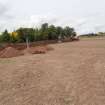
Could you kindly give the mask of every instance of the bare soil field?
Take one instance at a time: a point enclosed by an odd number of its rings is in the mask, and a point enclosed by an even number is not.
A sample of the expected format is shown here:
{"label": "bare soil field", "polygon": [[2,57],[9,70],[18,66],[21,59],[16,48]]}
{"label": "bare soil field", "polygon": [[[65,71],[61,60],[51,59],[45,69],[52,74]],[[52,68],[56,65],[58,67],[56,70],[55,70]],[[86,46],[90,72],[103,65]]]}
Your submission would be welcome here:
{"label": "bare soil field", "polygon": [[77,42],[75,42],[56,44],[51,45],[54,49],[54,50],[42,55],[28,55],[17,57],[5,59],[0,58],[0,105],[105,105],[105,39],[89,39],[85,40],[81,40]]}

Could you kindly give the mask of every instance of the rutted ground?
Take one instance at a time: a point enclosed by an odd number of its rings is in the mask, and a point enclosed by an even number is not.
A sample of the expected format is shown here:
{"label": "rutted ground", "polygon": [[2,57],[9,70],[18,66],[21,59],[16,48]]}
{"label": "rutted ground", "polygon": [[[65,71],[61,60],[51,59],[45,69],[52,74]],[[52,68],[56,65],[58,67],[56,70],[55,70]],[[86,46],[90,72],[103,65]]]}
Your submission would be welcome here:
{"label": "rutted ground", "polygon": [[54,51],[48,52],[47,54],[41,55],[29,55],[21,57],[14,58],[8,59],[0,59],[0,105],[105,105],[105,51],[105,40],[101,39],[97,40],[93,39],[95,40],[85,40],[77,42],[50,45],[54,48]]}

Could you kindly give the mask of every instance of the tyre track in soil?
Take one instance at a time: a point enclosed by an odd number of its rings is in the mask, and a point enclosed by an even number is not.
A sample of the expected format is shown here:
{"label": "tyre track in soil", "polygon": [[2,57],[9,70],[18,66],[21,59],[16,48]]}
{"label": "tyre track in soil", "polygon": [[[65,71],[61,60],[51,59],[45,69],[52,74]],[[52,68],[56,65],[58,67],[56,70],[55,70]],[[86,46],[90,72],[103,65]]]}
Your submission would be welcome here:
{"label": "tyre track in soil", "polygon": [[80,65],[79,70],[76,75],[77,75],[76,80],[76,84],[77,94],[79,99],[77,100],[79,100],[77,104],[78,105],[105,105],[105,83],[103,79],[101,79],[100,74],[99,76],[96,70],[95,72],[94,66],[96,62],[100,59],[104,59],[102,57],[98,56],[94,56],[89,59],[85,60],[84,64]]}

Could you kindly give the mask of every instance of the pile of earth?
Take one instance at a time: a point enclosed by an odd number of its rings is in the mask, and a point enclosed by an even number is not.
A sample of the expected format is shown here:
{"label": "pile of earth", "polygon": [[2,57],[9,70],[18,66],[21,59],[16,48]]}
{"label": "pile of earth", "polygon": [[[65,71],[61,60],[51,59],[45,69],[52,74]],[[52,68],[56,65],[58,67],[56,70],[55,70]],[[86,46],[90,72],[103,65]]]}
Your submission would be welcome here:
{"label": "pile of earth", "polygon": [[53,50],[53,48],[49,46],[39,46],[35,47],[31,47],[24,50],[23,53],[25,54],[29,53],[27,54],[44,54],[48,51]]}
{"label": "pile of earth", "polygon": [[7,47],[1,51],[0,52],[0,58],[8,58],[15,57],[27,54],[44,54],[48,51],[53,50],[53,48],[49,46],[36,46],[38,47],[33,47],[27,48],[24,50],[17,50],[16,48],[12,47]]}
{"label": "pile of earth", "polygon": [[8,58],[15,57],[23,55],[24,54],[20,51],[15,49],[16,48],[10,47],[8,47],[4,49],[0,52],[0,58]]}

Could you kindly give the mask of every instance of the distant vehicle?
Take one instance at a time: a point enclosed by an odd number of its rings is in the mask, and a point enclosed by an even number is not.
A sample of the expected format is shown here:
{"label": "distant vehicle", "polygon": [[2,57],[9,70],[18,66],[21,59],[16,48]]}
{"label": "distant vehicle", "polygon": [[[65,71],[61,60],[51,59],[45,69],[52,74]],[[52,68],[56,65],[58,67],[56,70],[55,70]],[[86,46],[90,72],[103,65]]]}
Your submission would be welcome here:
{"label": "distant vehicle", "polygon": [[79,36],[76,36],[72,38],[72,41],[79,41]]}

